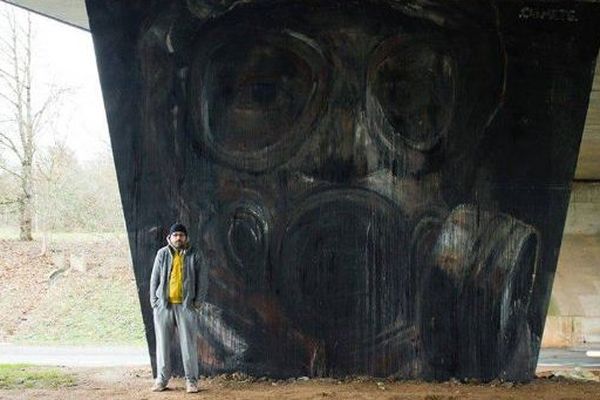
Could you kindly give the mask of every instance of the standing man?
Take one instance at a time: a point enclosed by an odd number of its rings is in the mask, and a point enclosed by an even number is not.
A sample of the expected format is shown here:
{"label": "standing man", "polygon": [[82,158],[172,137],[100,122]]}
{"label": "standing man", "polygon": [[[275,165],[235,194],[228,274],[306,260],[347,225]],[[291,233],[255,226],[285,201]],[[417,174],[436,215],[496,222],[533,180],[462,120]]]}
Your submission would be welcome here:
{"label": "standing man", "polygon": [[186,390],[189,394],[198,392],[197,380],[198,374],[197,336],[198,332],[197,312],[200,308],[206,291],[206,268],[203,268],[204,261],[200,249],[194,249],[190,246],[186,227],[179,222],[171,226],[167,238],[167,245],[158,250],[153,265],[150,284],[150,303],[152,307],[156,341],[156,352],[157,376],[152,391],[164,391],[171,376],[170,344],[176,325],[179,337],[186,381]]}

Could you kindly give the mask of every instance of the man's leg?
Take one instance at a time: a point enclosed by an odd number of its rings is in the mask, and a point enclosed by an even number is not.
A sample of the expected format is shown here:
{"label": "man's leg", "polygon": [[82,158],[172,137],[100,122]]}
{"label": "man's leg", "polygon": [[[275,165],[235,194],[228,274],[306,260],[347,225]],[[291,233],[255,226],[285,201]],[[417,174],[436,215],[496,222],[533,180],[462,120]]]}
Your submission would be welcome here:
{"label": "man's leg", "polygon": [[172,305],[165,307],[159,305],[159,306],[153,309],[156,344],[156,355],[157,373],[156,384],[166,386],[171,376],[170,344],[171,344],[174,327],[174,319]]}
{"label": "man's leg", "polygon": [[198,329],[196,311],[180,305],[173,306],[175,313],[175,317],[177,321],[182,357],[186,380],[189,383],[196,384],[198,377],[198,362],[197,341]]}

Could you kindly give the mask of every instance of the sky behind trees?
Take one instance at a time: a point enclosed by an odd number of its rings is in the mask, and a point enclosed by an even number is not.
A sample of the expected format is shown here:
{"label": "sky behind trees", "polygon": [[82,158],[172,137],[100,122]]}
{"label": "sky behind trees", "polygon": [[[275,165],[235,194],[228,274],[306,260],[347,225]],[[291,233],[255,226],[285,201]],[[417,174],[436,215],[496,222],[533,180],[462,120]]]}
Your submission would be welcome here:
{"label": "sky behind trees", "polygon": [[[57,116],[53,127],[49,127],[53,132],[46,132],[41,139],[42,145],[51,143],[57,135],[74,151],[78,160],[84,162],[97,158],[99,152],[104,154],[110,148],[110,144],[92,40],[90,33],[36,14],[30,13],[34,31],[33,54],[33,74],[40,84],[40,98],[45,98],[43,90],[49,90],[50,85],[71,88],[69,95],[64,97],[62,106]],[[14,10],[18,18],[27,14],[23,9],[0,2],[0,14],[8,10]],[[0,26],[0,36],[4,33]]]}
{"label": "sky behind trees", "polygon": [[90,33],[32,13],[28,19],[28,11],[0,2],[0,211],[1,225],[13,226],[18,223],[20,240],[32,240],[32,232],[50,232],[75,230],[100,232],[105,231],[117,232],[123,230],[123,218],[92,41]]}

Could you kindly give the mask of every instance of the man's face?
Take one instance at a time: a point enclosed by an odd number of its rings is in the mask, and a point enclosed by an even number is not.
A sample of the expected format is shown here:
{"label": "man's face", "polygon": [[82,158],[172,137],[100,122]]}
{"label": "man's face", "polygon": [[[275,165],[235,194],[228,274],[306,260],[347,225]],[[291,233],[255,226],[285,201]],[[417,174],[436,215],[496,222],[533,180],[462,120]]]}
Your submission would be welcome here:
{"label": "man's face", "polygon": [[175,232],[170,235],[170,240],[174,247],[178,249],[180,249],[186,243],[187,239],[187,237],[185,233],[181,232]]}

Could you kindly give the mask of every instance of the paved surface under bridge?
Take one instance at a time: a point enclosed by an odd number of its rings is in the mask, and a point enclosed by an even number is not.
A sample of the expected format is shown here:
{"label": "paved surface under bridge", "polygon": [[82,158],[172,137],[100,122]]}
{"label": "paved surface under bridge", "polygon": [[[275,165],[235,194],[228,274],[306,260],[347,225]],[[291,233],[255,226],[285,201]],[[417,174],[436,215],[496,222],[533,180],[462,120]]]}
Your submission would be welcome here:
{"label": "paved surface under bridge", "polygon": [[[0,363],[26,363],[40,365],[55,365],[75,367],[101,367],[149,365],[150,361],[146,347],[120,346],[23,346],[4,343],[0,345]],[[600,345],[596,347],[573,349],[542,349],[538,363],[539,368],[548,369],[564,367],[600,368]]]}

